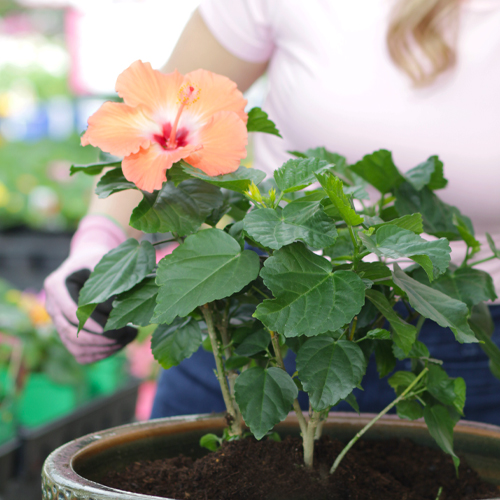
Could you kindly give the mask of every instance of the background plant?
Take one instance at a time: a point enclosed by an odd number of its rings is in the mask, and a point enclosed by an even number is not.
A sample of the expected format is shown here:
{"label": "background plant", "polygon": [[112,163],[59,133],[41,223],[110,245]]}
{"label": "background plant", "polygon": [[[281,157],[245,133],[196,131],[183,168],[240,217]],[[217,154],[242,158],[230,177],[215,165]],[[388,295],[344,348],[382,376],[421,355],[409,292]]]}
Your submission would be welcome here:
{"label": "background plant", "polygon": [[[241,167],[234,173],[213,178],[181,161],[166,172],[168,180],[158,192],[146,193],[131,215],[130,226],[148,233],[170,233],[164,241],[153,244],[130,239],[104,256],[80,293],[78,315],[81,328],[99,302],[116,297],[106,329],[157,324],[151,343],[153,354],[166,370],[192,355],[202,344],[214,353],[220,386],[227,410],[228,429],[225,440],[243,436],[243,420],[258,440],[267,435],[293,408],[297,414],[302,434],[305,465],[312,466],[314,439],[320,435],[322,423],[331,408],[344,399],[358,412],[353,390],[362,385],[368,359],[374,353],[381,379],[392,373],[398,360],[411,359],[411,370],[394,372],[388,380],[396,395],[394,404],[400,417],[414,420],[423,416],[436,443],[459,464],[453,449],[453,429],[463,412],[466,388],[463,378],[449,378],[440,361],[432,358],[418,335],[426,317],[451,330],[459,343],[481,342],[495,374],[500,372],[500,353],[491,340],[492,324],[485,302],[497,299],[491,277],[475,267],[474,255],[480,249],[470,220],[456,208],[441,201],[435,192],[447,185],[441,160],[433,155],[403,175],[394,164],[390,151],[378,150],[351,166],[340,154],[317,148],[298,153],[276,170],[270,182],[262,171]],[[95,191],[101,198],[136,186],[124,178],[119,161],[72,167],[93,176],[107,169]],[[280,134],[264,112],[255,107],[249,114],[248,130]],[[449,240],[465,240],[467,252],[461,266],[450,266]],[[177,240],[179,246],[156,265],[154,245]],[[284,370],[283,357],[289,348],[296,353],[296,372],[291,376]],[[309,417],[301,412],[297,398],[299,391],[308,393],[310,404]],[[368,203],[367,186],[372,185],[380,194],[376,204]],[[214,449],[221,438],[207,436],[203,443]],[[500,257],[490,237],[491,259]],[[220,224],[227,214],[232,223]],[[431,241],[420,236],[424,232],[432,237]]]}

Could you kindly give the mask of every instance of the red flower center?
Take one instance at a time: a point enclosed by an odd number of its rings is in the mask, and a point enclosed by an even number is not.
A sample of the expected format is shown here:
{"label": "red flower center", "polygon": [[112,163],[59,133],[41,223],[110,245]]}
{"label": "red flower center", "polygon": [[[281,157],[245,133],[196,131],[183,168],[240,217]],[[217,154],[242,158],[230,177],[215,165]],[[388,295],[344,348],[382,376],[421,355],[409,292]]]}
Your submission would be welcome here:
{"label": "red flower center", "polygon": [[169,142],[172,130],[172,126],[171,123],[165,123],[163,126],[163,134],[154,134],[153,139],[164,149],[168,150],[172,150],[177,148],[186,146],[188,144],[187,137],[189,134],[189,130],[183,127],[177,130],[175,134],[175,145],[172,146]]}

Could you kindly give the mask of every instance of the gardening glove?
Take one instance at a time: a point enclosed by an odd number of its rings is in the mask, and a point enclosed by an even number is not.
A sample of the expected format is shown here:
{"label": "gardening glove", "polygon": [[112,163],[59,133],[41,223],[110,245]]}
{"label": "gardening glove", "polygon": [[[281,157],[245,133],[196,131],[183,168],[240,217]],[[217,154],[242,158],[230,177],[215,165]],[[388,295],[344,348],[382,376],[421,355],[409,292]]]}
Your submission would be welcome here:
{"label": "gardening glove", "polygon": [[91,363],[107,357],[119,350],[134,339],[137,333],[136,328],[128,327],[104,332],[104,327],[111,311],[113,298],[97,306],[81,331],[77,333],[78,320],[76,314],[79,293],[95,266],[105,254],[125,241],[126,237],[124,231],[107,217],[99,215],[88,215],[82,219],[71,243],[69,256],[60,267],[47,277],[44,284],[46,295],[46,308],[65,346],[80,364]]}

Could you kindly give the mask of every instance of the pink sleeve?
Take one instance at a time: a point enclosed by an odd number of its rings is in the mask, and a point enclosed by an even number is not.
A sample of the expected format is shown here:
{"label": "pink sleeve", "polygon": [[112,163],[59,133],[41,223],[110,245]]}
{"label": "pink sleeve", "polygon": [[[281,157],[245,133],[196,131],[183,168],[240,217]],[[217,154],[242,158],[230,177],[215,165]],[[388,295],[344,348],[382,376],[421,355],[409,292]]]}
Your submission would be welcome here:
{"label": "pink sleeve", "polygon": [[240,59],[251,62],[263,62],[269,60],[274,48],[274,43],[270,9],[271,2],[264,0],[202,0],[199,10],[208,28],[223,47]]}

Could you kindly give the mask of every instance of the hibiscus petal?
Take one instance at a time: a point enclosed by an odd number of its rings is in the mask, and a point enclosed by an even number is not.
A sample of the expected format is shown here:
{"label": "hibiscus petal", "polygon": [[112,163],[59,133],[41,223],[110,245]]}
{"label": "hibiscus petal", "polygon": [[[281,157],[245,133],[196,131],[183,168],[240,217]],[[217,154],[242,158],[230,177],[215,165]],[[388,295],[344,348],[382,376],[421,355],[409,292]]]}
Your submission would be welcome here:
{"label": "hibiscus petal", "polygon": [[153,69],[150,63],[144,63],[138,60],[118,76],[115,88],[119,96],[123,98],[125,103],[131,106],[144,106],[152,112],[160,109],[171,108],[175,110],[178,106],[177,104],[178,92],[185,78],[176,70],[168,74],[164,74],[157,70]]}
{"label": "hibiscus petal", "polygon": [[248,140],[248,134],[245,124],[237,114],[231,111],[221,111],[213,115],[212,119],[205,125],[197,131],[199,142],[203,145],[203,149],[185,158],[186,162],[199,169],[211,176],[215,176],[236,171],[239,168],[240,160],[246,157],[246,151],[245,147]]}
{"label": "hibiscus petal", "polygon": [[161,128],[147,116],[142,108],[133,108],[122,103],[106,102],[88,120],[88,128],[81,140],[82,146],[90,145],[117,156],[124,156],[138,152],[141,148],[148,148],[150,144],[150,138],[155,133],[161,132]]}
{"label": "hibiscus petal", "polygon": [[148,149],[142,149],[137,153],[126,157],[122,162],[122,167],[123,173],[126,179],[132,182],[140,189],[149,192],[161,189],[162,185],[166,180],[166,170],[172,167],[174,163],[188,156],[201,148],[201,146],[189,145],[172,150],[166,150],[154,142]]}
{"label": "hibiscus petal", "polygon": [[242,94],[237,88],[236,84],[227,77],[213,73],[202,69],[185,74],[185,81],[193,84],[200,89],[200,98],[186,109],[183,113],[191,116],[201,123],[205,123],[215,113],[222,111],[234,111],[240,118],[246,124],[248,118],[244,110],[247,103]]}

